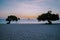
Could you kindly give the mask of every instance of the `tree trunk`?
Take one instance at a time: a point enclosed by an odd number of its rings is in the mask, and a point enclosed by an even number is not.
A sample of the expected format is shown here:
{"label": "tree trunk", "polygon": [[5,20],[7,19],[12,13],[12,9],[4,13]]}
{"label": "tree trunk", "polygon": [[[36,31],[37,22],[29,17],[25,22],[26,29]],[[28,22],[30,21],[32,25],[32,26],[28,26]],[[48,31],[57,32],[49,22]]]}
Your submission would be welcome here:
{"label": "tree trunk", "polygon": [[49,20],[48,19],[48,24],[52,24],[53,23]]}
{"label": "tree trunk", "polygon": [[10,21],[6,24],[10,24],[11,21]]}

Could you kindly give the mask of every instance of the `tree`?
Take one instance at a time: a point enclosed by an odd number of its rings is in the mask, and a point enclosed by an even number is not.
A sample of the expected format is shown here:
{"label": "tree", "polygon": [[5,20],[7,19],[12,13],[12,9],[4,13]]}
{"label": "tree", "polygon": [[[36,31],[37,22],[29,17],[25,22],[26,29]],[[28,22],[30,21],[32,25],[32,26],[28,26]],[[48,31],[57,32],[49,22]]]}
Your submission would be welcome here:
{"label": "tree", "polygon": [[9,22],[6,24],[10,24],[11,21],[17,21],[21,19],[16,17],[17,16],[11,15],[7,17],[6,20],[7,21]]}
{"label": "tree", "polygon": [[43,20],[41,21],[46,21],[47,19],[48,23],[48,24],[52,24],[51,20],[52,21],[60,20],[59,19],[59,15],[57,14],[52,14],[51,15],[52,11],[48,11],[47,13],[40,15],[37,17],[38,22],[39,21]]}

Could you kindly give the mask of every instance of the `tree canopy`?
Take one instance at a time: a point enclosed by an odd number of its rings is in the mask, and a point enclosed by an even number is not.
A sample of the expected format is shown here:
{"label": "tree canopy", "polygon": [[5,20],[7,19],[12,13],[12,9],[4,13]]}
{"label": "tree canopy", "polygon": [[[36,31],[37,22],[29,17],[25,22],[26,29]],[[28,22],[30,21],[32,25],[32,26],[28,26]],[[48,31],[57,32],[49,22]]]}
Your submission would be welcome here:
{"label": "tree canopy", "polygon": [[7,17],[6,20],[6,21],[10,21],[6,24],[10,24],[11,21],[17,21],[21,19],[16,17],[17,16],[11,15]]}
{"label": "tree canopy", "polygon": [[52,21],[60,20],[59,19],[59,15],[57,14],[52,14],[52,11],[48,11],[48,12],[38,16],[37,19],[39,21],[46,21],[46,20],[50,23],[48,24],[52,24],[51,20]]}

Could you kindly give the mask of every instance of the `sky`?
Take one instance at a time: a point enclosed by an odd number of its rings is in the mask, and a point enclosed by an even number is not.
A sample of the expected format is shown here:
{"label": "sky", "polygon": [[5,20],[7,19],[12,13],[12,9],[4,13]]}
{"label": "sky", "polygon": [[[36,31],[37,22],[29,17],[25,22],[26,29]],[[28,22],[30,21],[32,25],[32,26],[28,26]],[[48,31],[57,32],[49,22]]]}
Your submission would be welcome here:
{"label": "sky", "polygon": [[16,15],[17,17],[26,18],[35,18],[39,15],[43,13],[45,13],[49,10],[52,10],[52,12],[60,15],[60,0],[0,0],[0,18],[5,18],[10,15]]}

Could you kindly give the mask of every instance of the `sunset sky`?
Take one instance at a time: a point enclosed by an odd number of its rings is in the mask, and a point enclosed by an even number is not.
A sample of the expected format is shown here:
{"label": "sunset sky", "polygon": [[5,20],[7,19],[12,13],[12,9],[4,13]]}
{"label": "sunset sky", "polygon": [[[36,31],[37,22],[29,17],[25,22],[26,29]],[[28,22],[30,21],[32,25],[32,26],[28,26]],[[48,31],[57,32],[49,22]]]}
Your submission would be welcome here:
{"label": "sunset sky", "polygon": [[16,15],[17,17],[30,18],[34,18],[43,13],[45,13],[49,10],[52,10],[54,14],[55,13],[58,13],[60,16],[59,12],[60,14],[60,0],[0,0],[0,18],[5,18],[9,15]]}

